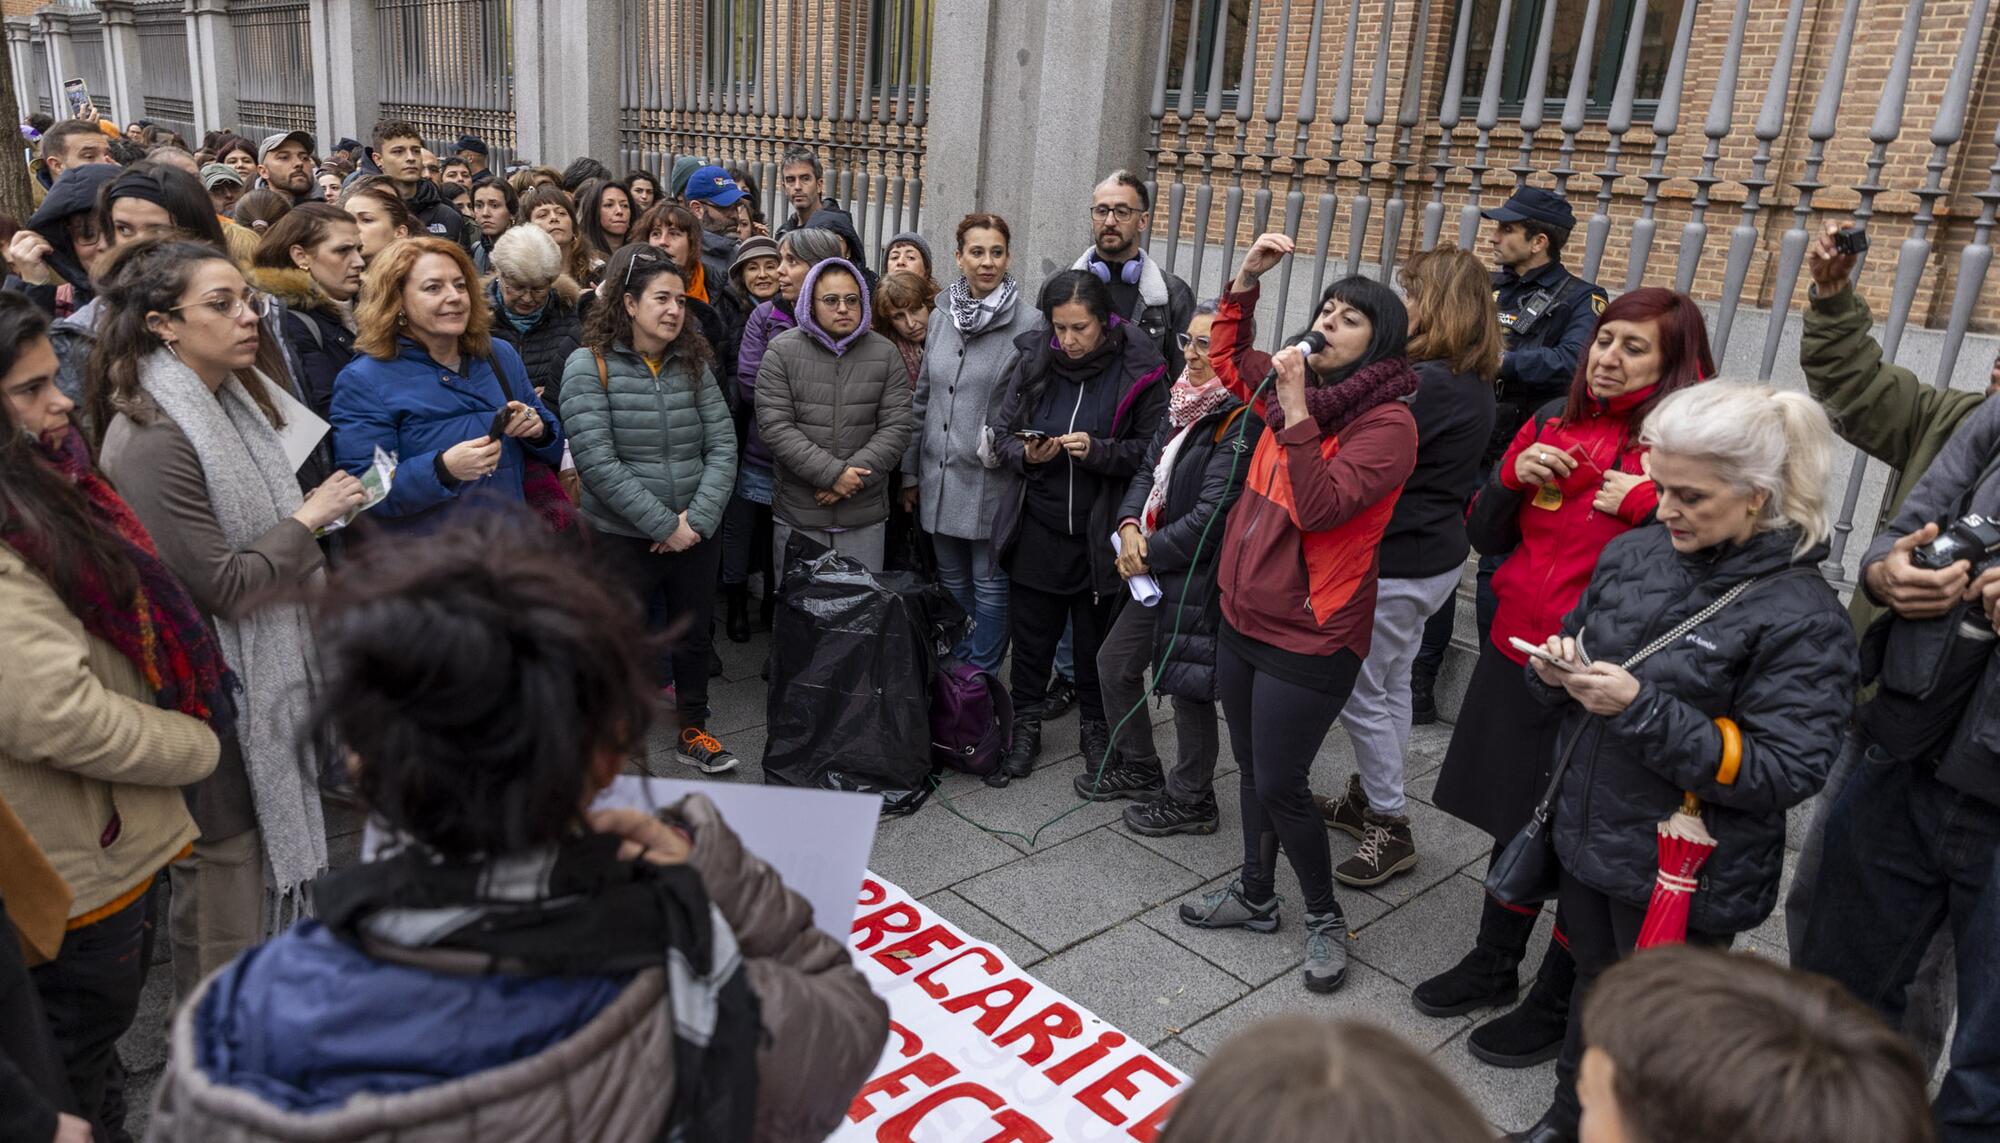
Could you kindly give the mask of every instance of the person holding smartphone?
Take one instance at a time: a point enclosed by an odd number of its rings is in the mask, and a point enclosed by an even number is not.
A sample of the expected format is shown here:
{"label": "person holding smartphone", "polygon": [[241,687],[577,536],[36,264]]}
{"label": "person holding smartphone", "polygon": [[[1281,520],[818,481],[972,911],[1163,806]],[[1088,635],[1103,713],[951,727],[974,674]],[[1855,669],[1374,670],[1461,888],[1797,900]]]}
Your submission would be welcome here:
{"label": "person holding smartphone", "polygon": [[[1643,470],[1640,434],[1658,401],[1715,373],[1703,319],[1692,299],[1657,287],[1625,293],[1601,314],[1564,400],[1544,407],[1521,426],[1467,519],[1472,546],[1483,554],[1514,551],[1493,577],[1498,607],[1436,784],[1435,805],[1493,835],[1496,856],[1528,820],[1554,760],[1559,714],[1529,700],[1523,668],[1529,657],[1512,640],[1542,645],[1581,595],[1608,542],[1651,519],[1659,499]],[[1416,986],[1412,999],[1420,1012],[1441,1018],[1513,1002],[1519,993],[1518,970],[1539,912],[1486,898],[1483,902],[1475,946],[1455,967]],[[1516,1011],[1473,1030],[1467,1047],[1479,1059],[1499,1067],[1526,1067],[1553,1056],[1562,1043],[1576,967],[1560,938],[1546,954],[1528,999]]]}

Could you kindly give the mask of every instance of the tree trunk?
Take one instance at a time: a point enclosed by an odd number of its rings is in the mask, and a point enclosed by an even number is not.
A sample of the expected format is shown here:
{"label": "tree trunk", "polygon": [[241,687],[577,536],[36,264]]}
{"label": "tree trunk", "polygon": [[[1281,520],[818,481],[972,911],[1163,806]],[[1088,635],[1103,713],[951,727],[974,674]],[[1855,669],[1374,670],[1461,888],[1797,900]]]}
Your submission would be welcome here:
{"label": "tree trunk", "polygon": [[13,67],[0,60],[0,130],[5,130],[5,124],[15,124],[13,139],[0,139],[0,209],[24,224],[34,210],[30,173],[25,156],[25,142],[18,134],[21,118],[16,94]]}

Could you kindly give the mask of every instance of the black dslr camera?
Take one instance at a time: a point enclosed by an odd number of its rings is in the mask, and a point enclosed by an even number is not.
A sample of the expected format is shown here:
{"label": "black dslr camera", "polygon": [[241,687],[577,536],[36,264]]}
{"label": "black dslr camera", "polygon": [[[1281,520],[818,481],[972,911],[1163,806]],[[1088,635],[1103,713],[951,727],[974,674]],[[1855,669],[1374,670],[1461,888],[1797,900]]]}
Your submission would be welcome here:
{"label": "black dslr camera", "polygon": [[1833,237],[1833,246],[1838,254],[1849,256],[1856,256],[1868,251],[1870,244],[1866,230],[1858,228],[1848,228],[1837,232]]}
{"label": "black dslr camera", "polygon": [[1942,570],[1961,560],[1969,562],[1975,574],[2000,558],[2000,519],[1976,514],[1968,514],[1949,525],[1932,541],[1913,550],[1910,561],[1917,566],[1929,570]]}

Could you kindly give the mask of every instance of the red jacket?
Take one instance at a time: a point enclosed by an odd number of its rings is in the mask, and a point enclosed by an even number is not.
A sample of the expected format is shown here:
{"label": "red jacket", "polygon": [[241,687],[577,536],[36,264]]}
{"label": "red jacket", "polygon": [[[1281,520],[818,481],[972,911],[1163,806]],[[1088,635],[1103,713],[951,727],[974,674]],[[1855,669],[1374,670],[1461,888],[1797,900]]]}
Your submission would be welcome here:
{"label": "red jacket", "polygon": [[[1251,458],[1244,492],[1230,514],[1222,549],[1219,578],[1224,616],[1237,633],[1297,654],[1325,656],[1348,648],[1364,658],[1369,649],[1377,591],[1379,545],[1403,483],[1414,467],[1417,448],[1416,423],[1406,403],[1392,400],[1356,416],[1334,436],[1324,436],[1311,418],[1263,433]],[[1211,333],[1211,358],[1220,379],[1244,401],[1271,370],[1271,356],[1255,349],[1254,311],[1260,291],[1223,294]]]}
{"label": "red jacket", "polygon": [[[1523,665],[1527,657],[1508,644],[1513,636],[1538,645],[1560,629],[1562,618],[1575,606],[1590,580],[1603,549],[1613,538],[1649,520],[1658,505],[1653,483],[1643,480],[1628,492],[1614,515],[1597,511],[1592,504],[1606,471],[1641,472],[1642,447],[1625,441],[1628,412],[1654,395],[1653,386],[1613,398],[1573,425],[1553,416],[1539,427],[1533,417],[1523,424],[1501,459],[1497,477],[1507,488],[1526,494],[1519,511],[1522,542],[1494,574],[1492,582],[1498,605],[1490,635],[1495,648]],[[1577,467],[1559,486],[1561,502],[1549,508],[1538,505],[1538,489],[1519,481],[1515,467],[1519,453],[1537,442],[1561,452],[1579,445],[1591,462]]]}

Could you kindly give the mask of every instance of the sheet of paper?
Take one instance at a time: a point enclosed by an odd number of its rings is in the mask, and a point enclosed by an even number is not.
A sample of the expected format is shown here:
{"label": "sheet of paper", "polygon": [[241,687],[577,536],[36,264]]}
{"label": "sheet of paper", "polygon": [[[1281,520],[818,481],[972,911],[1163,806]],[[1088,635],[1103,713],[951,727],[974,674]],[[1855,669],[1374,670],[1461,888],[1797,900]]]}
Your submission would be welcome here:
{"label": "sheet of paper", "polygon": [[284,385],[267,382],[266,389],[285,424],[279,432],[280,440],[292,470],[296,472],[330,431],[330,424],[292,396]]}
{"label": "sheet of paper", "polygon": [[[670,805],[691,793],[708,795],[746,848],[772,866],[790,888],[812,904],[815,924],[844,945],[848,941],[881,810],[880,795],[833,791],[626,775],[615,780],[594,803],[600,808],[631,807],[651,810]],[[372,818],[364,831],[362,860],[371,860],[385,839]]]}
{"label": "sheet of paper", "polygon": [[[1150,607],[1157,605],[1161,598],[1162,592],[1155,579],[1148,573],[1130,577],[1127,581],[1129,590],[1134,600],[1143,606]],[[1115,556],[1122,552],[1122,541],[1120,533],[1114,531],[1110,541]]]}

